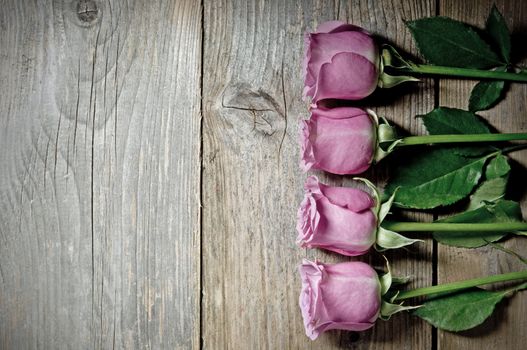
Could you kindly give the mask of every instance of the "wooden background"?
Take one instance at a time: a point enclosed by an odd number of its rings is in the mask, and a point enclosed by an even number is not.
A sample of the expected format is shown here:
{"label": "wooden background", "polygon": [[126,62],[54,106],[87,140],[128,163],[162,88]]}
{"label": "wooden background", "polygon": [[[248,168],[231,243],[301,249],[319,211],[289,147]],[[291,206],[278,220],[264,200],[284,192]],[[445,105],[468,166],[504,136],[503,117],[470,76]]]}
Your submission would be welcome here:
{"label": "wooden background", "polygon": [[[343,260],[341,256],[296,248],[295,218],[305,176],[298,168],[297,120],[306,117],[307,105],[301,99],[302,34],[325,20],[339,19],[361,25],[412,55],[418,55],[403,21],[441,14],[482,26],[493,2],[489,0],[355,1],[157,0],[1,0],[0,17],[0,349],[523,349],[527,340],[527,292],[501,304],[492,319],[472,331],[455,334],[435,330],[417,318],[402,313],[364,333],[331,332],[312,342],[305,336],[297,302],[300,287],[297,266],[304,256],[329,262]],[[495,249],[464,250],[448,248],[430,242],[388,254],[396,274],[414,276],[413,287],[521,269],[519,262]],[[466,108],[473,81],[424,79],[419,85],[408,85],[378,94],[364,103],[414,135],[423,133],[423,125],[412,117],[440,105]],[[514,84],[503,103],[482,115],[500,132],[527,132],[526,103],[527,85]],[[518,58],[526,62],[527,1],[496,1],[514,35]],[[366,174],[380,184],[385,183],[388,168],[397,164],[397,156]],[[527,151],[513,154],[515,170],[520,174],[527,163]],[[525,254],[526,240],[511,239],[505,245]],[[324,181],[340,185],[350,180],[319,174]],[[518,199],[526,188],[518,174],[520,189],[513,189]],[[413,214],[414,219],[433,220],[429,214]],[[376,257],[372,263],[381,268],[383,262]]]}

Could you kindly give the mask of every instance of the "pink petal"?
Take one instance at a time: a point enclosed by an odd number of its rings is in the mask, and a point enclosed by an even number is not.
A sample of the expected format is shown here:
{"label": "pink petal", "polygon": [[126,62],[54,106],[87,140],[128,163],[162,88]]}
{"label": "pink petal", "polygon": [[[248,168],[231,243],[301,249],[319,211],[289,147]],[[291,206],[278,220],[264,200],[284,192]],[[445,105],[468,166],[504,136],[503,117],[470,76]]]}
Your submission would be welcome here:
{"label": "pink petal", "polygon": [[319,107],[311,109],[311,114],[314,115],[334,119],[342,119],[351,118],[359,116],[368,115],[368,113],[361,108],[351,107],[343,107],[327,108]]}
{"label": "pink petal", "polygon": [[313,145],[310,138],[311,130],[311,120],[301,120],[300,123],[299,138],[299,142],[301,146],[300,168],[305,172],[309,171],[313,166],[315,162],[313,150]]}
{"label": "pink petal", "polygon": [[304,78],[304,84],[303,99],[305,100],[308,95],[312,97],[315,89],[316,80],[312,73],[312,69],[309,69],[309,63],[311,60],[311,36],[308,32],[304,36],[304,57],[302,65],[303,74]]}
{"label": "pink petal", "polygon": [[315,339],[323,332],[333,329],[339,329],[355,331],[363,331],[373,326],[380,312],[381,300],[379,279],[375,271],[367,264],[355,261],[336,264],[323,264],[304,260],[299,269],[302,281],[302,289],[299,300],[307,336],[311,339]]}
{"label": "pink petal", "polygon": [[328,199],[331,203],[342,207],[347,208],[354,212],[358,213],[371,208],[375,206],[375,202],[371,195],[364,191],[356,188],[342,187],[334,187],[328,186],[321,184],[320,188],[322,192]]}
{"label": "pink petal", "polygon": [[317,200],[317,209],[320,214],[320,219],[317,228],[309,242],[305,242],[307,247],[317,247],[339,252],[349,256],[353,256],[360,255],[369,250],[375,242],[377,226],[377,218],[371,210],[367,210],[360,213],[356,213],[352,211],[330,203],[327,198],[324,197]]}
{"label": "pink petal", "polygon": [[308,159],[312,168],[324,170],[336,174],[358,174],[368,169],[372,161],[376,144],[375,126],[369,116],[364,115],[346,119],[331,119],[322,117],[312,116],[310,121],[309,136],[310,153],[313,155],[308,158],[304,152],[304,158]]}
{"label": "pink petal", "polygon": [[377,66],[379,58],[377,46],[372,37],[360,31],[346,31],[342,32],[334,33],[311,34],[309,44],[311,53],[310,62],[310,66],[313,66],[314,71],[317,71],[321,64],[330,62],[333,56],[339,53],[354,53],[365,58],[373,64]]}
{"label": "pink petal", "polygon": [[368,96],[376,89],[378,78],[378,71],[375,65],[362,56],[351,53],[338,53],[333,58],[331,63],[326,63],[322,65],[318,74],[318,79],[316,89],[313,98],[314,102],[329,98],[334,99],[358,100]]}
{"label": "pink petal", "polygon": [[316,194],[320,194],[326,197],[332,204],[347,208],[357,213],[375,207],[375,202],[370,194],[357,188],[343,187],[337,187],[329,186],[319,182],[318,177],[311,175],[306,180],[304,186],[306,193]]}

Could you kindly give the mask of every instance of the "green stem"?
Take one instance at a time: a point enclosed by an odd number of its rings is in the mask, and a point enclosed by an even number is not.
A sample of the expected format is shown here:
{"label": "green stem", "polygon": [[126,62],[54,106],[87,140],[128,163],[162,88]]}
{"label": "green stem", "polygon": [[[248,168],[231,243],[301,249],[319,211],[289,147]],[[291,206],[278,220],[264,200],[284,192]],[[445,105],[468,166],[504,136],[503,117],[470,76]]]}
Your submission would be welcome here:
{"label": "green stem", "polygon": [[406,68],[394,68],[403,74],[431,75],[448,76],[483,79],[500,80],[522,82],[527,82],[527,74],[505,72],[485,70],[466,68],[450,67],[446,66],[426,65],[417,64]]}
{"label": "green stem", "polygon": [[495,275],[450,283],[404,291],[399,292],[395,300],[402,300],[422,296],[440,293],[457,291],[482,285],[493,283],[527,279],[527,269],[522,271]]}
{"label": "green stem", "polygon": [[463,134],[441,135],[434,135],[412,136],[402,138],[402,141],[396,145],[398,146],[420,145],[425,144],[452,143],[482,142],[510,141],[515,140],[527,140],[527,133],[497,133],[493,134]]}
{"label": "green stem", "polygon": [[388,230],[398,232],[432,232],[430,231],[439,232],[472,232],[476,233],[487,232],[507,232],[527,230],[527,222],[513,222],[491,223],[452,223],[434,222],[430,223],[420,222],[394,222],[384,221],[381,226]]}

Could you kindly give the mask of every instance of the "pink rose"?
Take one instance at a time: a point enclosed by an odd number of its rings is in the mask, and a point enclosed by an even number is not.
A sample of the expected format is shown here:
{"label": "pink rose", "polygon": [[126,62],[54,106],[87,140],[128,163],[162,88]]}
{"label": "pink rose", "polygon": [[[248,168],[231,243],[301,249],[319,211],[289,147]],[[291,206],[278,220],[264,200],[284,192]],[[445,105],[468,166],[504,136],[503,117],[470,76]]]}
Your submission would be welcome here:
{"label": "pink rose", "polygon": [[302,289],[299,301],[307,336],[313,340],[317,338],[319,334],[329,330],[336,329],[355,331],[363,331],[372,327],[379,316],[381,304],[381,286],[377,273],[366,263],[355,261],[336,264],[323,264],[304,260],[299,269],[302,281]]}
{"label": "pink rose", "polygon": [[362,109],[350,107],[339,107],[330,109],[316,108],[312,109],[310,119],[301,121],[300,139],[301,149],[301,159],[300,166],[305,171],[312,169],[319,169],[336,174],[358,174],[367,170],[373,161],[377,145],[377,125],[372,116]]}
{"label": "pink rose", "polygon": [[357,188],[331,187],[320,183],[316,177],[310,175],[305,182],[305,197],[298,211],[297,229],[298,233],[297,242],[301,247],[314,248],[321,248],[349,256],[354,256],[366,253],[376,241],[377,225],[376,204],[371,195]]}
{"label": "pink rose", "polygon": [[325,99],[339,99],[358,100],[369,96],[376,88],[379,78],[380,57],[378,47],[368,32],[356,26],[337,21],[322,23],[315,32],[306,34],[305,39],[305,54],[303,67],[304,71],[304,96],[312,97],[312,103],[316,105],[318,101]]}

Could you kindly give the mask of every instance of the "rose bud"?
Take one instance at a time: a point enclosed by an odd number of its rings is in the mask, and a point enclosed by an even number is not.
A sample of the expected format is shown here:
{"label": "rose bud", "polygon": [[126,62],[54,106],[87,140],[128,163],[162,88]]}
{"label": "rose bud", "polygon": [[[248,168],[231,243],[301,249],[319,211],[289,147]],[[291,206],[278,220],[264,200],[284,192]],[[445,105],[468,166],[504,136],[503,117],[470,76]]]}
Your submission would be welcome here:
{"label": "rose bud", "polygon": [[299,269],[302,281],[302,290],[300,295],[299,302],[303,318],[306,334],[310,339],[314,340],[322,333],[329,330],[336,329],[355,331],[363,331],[372,327],[380,315],[381,305],[381,284],[376,271],[366,263],[355,261],[336,264],[323,264],[304,260]]}
{"label": "rose bud", "polygon": [[[310,339],[314,340],[322,333],[329,330],[336,329],[355,331],[363,331],[372,327],[378,318],[388,320],[392,315],[402,311],[418,308],[420,306],[406,306],[399,300],[396,304],[398,294],[389,293],[393,284],[399,284],[408,282],[408,277],[398,277],[391,274],[389,264],[386,259],[387,272],[381,276],[370,266],[366,263],[355,261],[333,264],[324,264],[317,262],[312,262],[304,259],[299,268],[302,284],[299,303],[304,323],[306,334]],[[415,294],[417,290],[405,291],[406,295],[401,300],[409,298],[409,294]],[[434,294],[432,292],[422,293],[416,295]],[[425,290],[430,288],[420,288]]]}
{"label": "rose bud", "polygon": [[313,248],[317,247],[332,251],[349,256],[364,255],[376,241],[377,221],[375,199],[368,193],[357,188],[331,187],[320,183],[316,177],[310,175],[305,184],[305,197],[299,209],[297,228],[298,233],[297,242],[301,247]]}
{"label": "rose bud", "polygon": [[301,121],[300,139],[301,149],[301,160],[300,165],[303,170],[318,169],[337,174],[359,174],[368,169],[374,160],[377,148],[377,120],[375,115],[358,108],[348,107],[340,107],[331,109],[317,108],[312,109],[310,119]]}
{"label": "rose bud", "polygon": [[[304,40],[305,47],[303,64],[304,82],[304,98],[310,95],[313,105],[317,105],[321,100],[330,99],[358,100],[369,96],[377,87],[384,88],[390,88],[404,82],[411,81],[420,81],[414,76],[447,76],[486,80],[501,80],[527,83],[527,76],[521,72],[504,72],[500,70],[487,70],[494,67],[490,59],[480,67],[462,68],[459,64],[455,67],[449,66],[447,58],[440,64],[438,56],[434,60],[436,64],[432,65],[415,63],[402,57],[396,49],[384,43],[380,49],[368,32],[357,26],[338,21],[329,21],[321,24],[314,33],[306,33]],[[424,38],[415,37],[418,48]],[[453,39],[442,37],[446,40]]]}
{"label": "rose bud", "polygon": [[372,194],[358,188],[334,187],[320,183],[316,177],[311,176],[306,179],[305,186],[305,195],[298,211],[297,222],[297,244],[306,248],[320,248],[332,251],[347,256],[355,256],[364,254],[374,245],[379,250],[397,248],[414,243],[416,240],[404,237],[395,232],[387,230],[380,226],[390,209],[394,196],[381,205],[378,192],[374,185],[364,179],[357,179],[365,183],[370,189]]}
{"label": "rose bud", "polygon": [[[379,118],[372,110],[365,110],[353,107],[339,107],[331,108],[320,107],[311,109],[309,119],[300,121],[299,140],[301,153],[300,158],[300,167],[305,171],[312,169],[317,169],[332,173],[341,175],[362,173],[369,168],[372,163],[376,163],[401,146],[403,147],[436,144],[475,143],[520,140],[527,140],[527,133],[483,134],[441,134],[398,137],[395,130],[384,117]],[[427,114],[444,113],[459,116],[457,111],[441,107]]]}
{"label": "rose bud", "polygon": [[319,101],[325,99],[337,99],[358,100],[369,96],[375,89],[379,81],[380,67],[380,57],[378,48],[370,34],[359,27],[338,21],[332,21],[321,24],[314,33],[306,33],[305,38],[305,54],[303,66],[304,72],[304,97],[310,96],[314,105]]}

